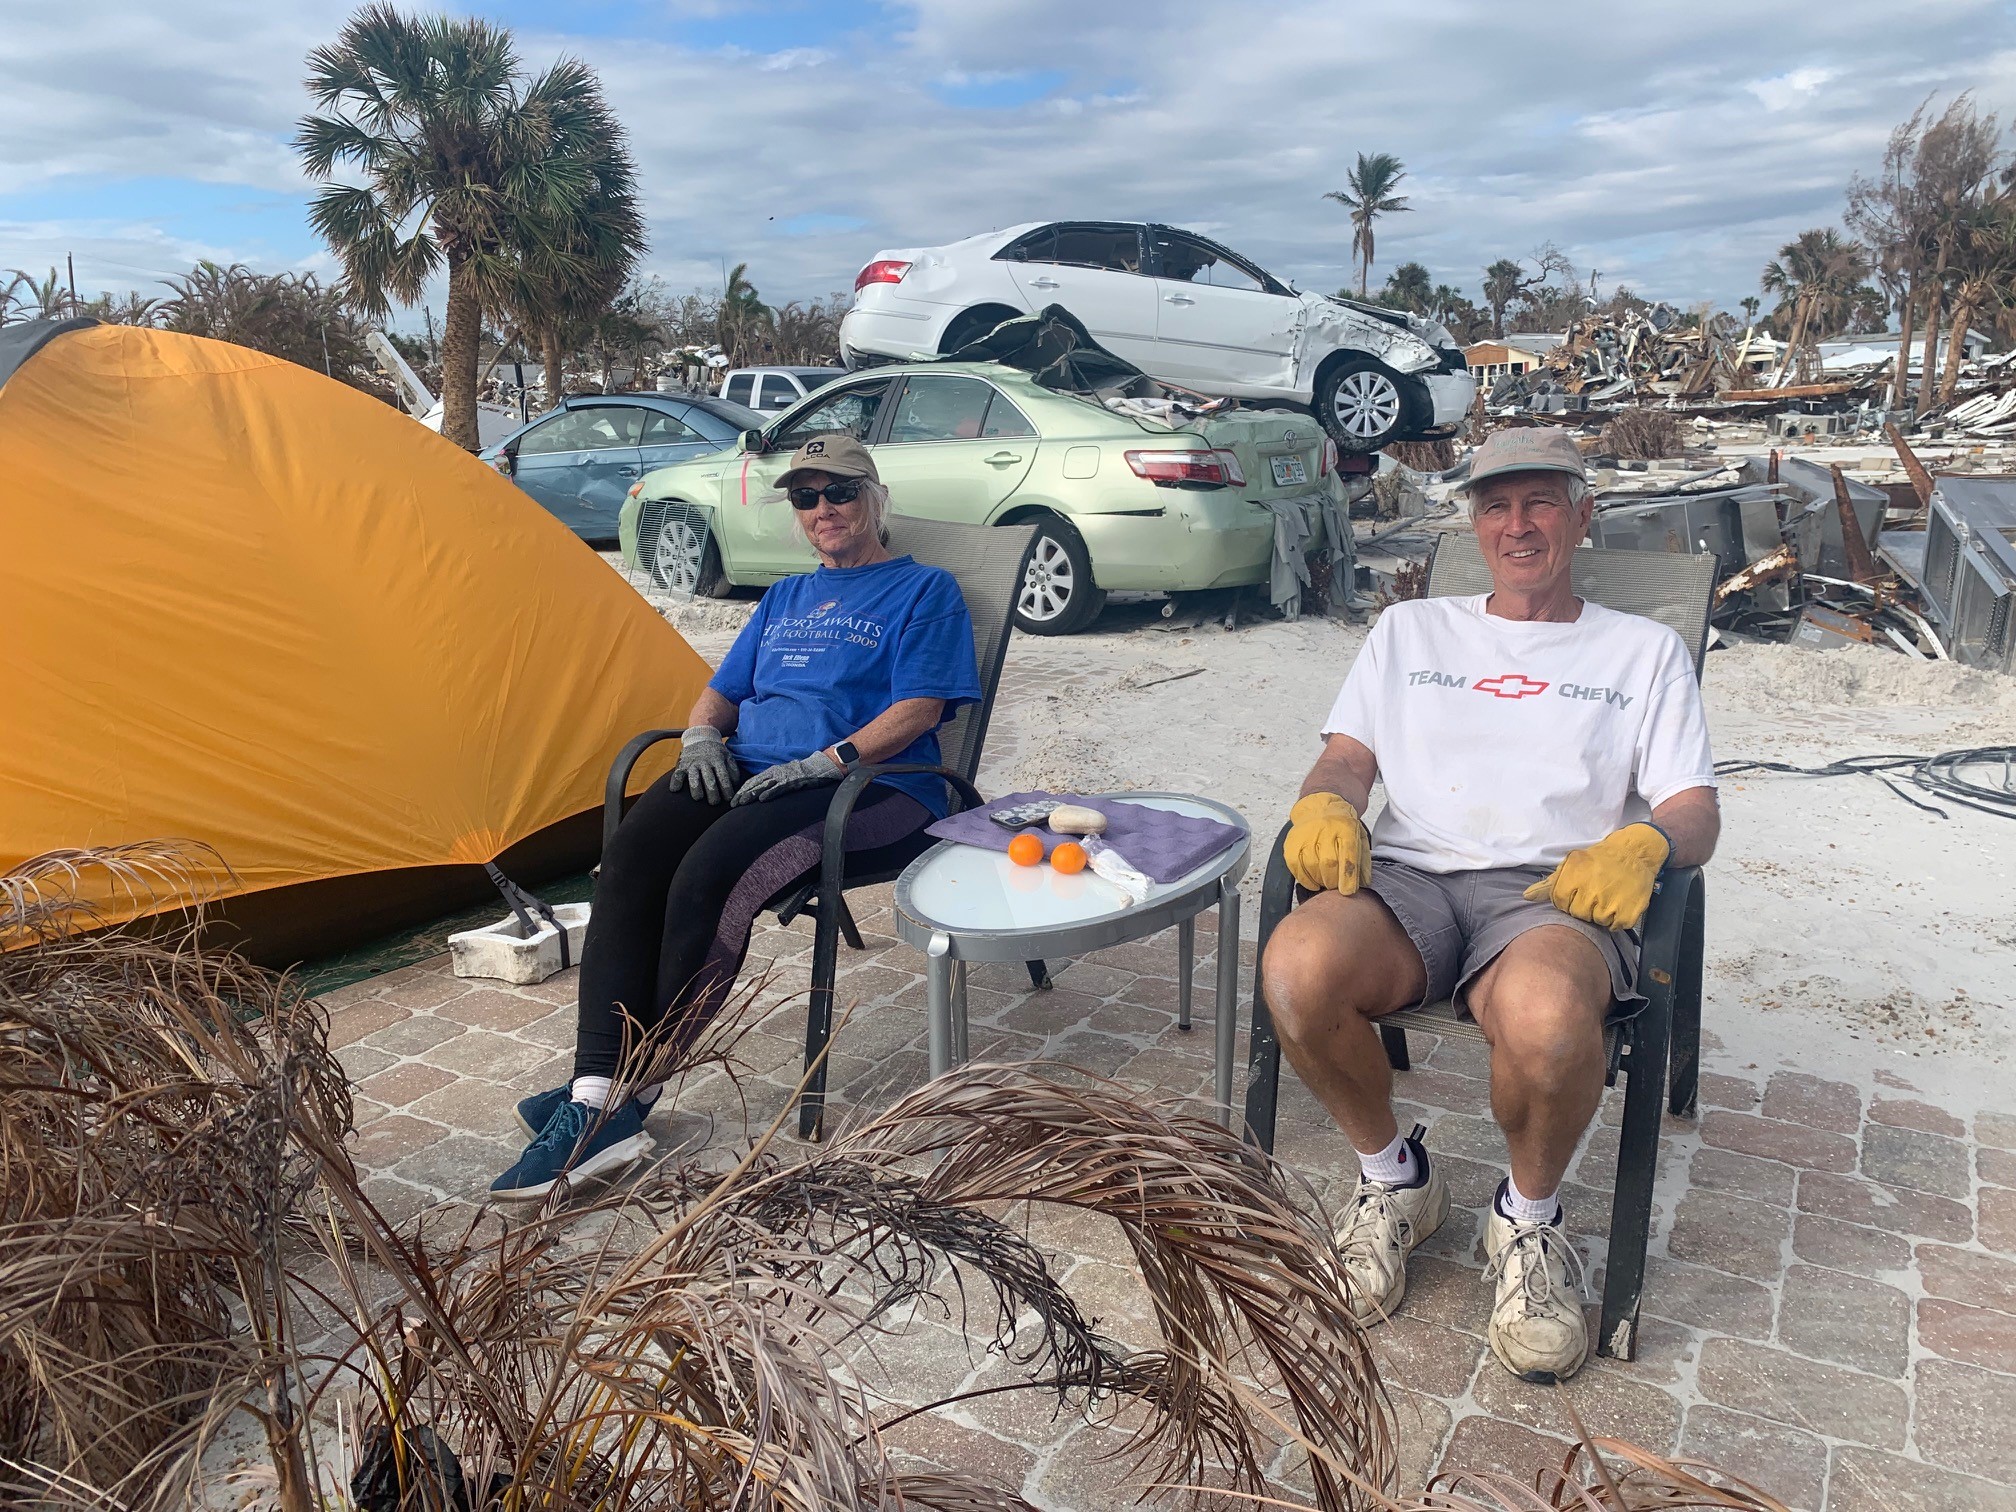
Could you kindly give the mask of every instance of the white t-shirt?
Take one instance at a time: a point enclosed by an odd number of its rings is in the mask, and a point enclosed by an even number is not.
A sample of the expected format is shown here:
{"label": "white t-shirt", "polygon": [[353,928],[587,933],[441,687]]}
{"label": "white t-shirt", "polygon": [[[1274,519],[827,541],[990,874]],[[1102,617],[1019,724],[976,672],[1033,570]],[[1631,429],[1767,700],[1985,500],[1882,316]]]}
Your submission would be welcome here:
{"label": "white t-shirt", "polygon": [[1706,721],[1690,657],[1678,634],[1652,620],[1584,602],[1579,619],[1571,623],[1514,621],[1485,613],[1486,595],[1406,601],[1384,611],[1359,652],[1322,731],[1358,739],[1376,756],[1387,799],[1370,830],[1374,855],[1437,873],[1522,866],[1554,866],[1572,850],[1591,844],[1687,788],[1716,786]]}

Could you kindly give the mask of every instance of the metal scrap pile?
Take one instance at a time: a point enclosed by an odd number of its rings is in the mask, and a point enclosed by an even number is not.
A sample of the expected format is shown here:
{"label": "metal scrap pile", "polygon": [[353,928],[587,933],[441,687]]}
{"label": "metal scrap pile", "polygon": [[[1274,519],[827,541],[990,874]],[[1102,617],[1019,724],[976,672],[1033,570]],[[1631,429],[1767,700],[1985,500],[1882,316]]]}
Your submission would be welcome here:
{"label": "metal scrap pile", "polygon": [[1961,365],[1953,399],[1920,417],[1919,426],[1932,435],[1954,435],[1980,439],[2016,438],[2016,351],[1983,357]]}
{"label": "metal scrap pile", "polygon": [[1563,417],[1557,424],[1649,405],[1707,419],[1767,422],[1774,435],[1810,439],[1877,430],[1896,418],[1928,437],[2016,438],[2016,351],[1966,360],[1957,370],[1954,396],[1910,418],[1887,410],[1896,355],[1894,347],[1859,346],[1818,361],[1813,351],[1791,352],[1766,335],[1711,322],[1706,326],[1686,326],[1668,305],[1621,317],[1590,316],[1577,320],[1531,371],[1501,376],[1489,391],[1484,413],[1502,422],[1532,423],[1532,417]]}
{"label": "metal scrap pile", "polygon": [[1624,317],[1588,316],[1570,323],[1565,338],[1530,372],[1502,377],[1492,389],[1487,405],[1495,412],[1520,407],[1528,413],[1578,413],[1614,405],[1637,405],[1660,399],[1710,398],[1738,384],[1740,346],[1718,330],[1682,326],[1677,312],[1662,304]]}
{"label": "metal scrap pile", "polygon": [[1612,489],[1599,493],[1590,539],[1598,548],[1711,553],[1719,560],[1713,619],[1721,631],[1821,648],[1854,641],[1895,648],[1907,654],[2016,672],[2016,640],[2009,620],[2016,597],[2016,478],[1929,476],[1893,429],[1892,434],[1913,480],[1902,496],[1845,478],[1840,468],[1773,454],[1703,471],[1653,491]]}

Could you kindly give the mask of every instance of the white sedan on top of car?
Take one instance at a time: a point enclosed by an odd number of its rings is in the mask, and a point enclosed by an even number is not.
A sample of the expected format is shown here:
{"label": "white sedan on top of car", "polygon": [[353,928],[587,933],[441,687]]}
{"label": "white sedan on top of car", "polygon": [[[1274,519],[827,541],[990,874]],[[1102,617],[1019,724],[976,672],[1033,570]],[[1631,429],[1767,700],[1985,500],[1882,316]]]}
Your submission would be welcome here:
{"label": "white sedan on top of car", "polygon": [[951,353],[1008,319],[1059,304],[1080,320],[1103,346],[1161,380],[1207,394],[1308,406],[1345,452],[1372,452],[1390,443],[1447,433],[1471,408],[1477,383],[1446,327],[1406,313],[1294,290],[1240,255],[1192,233],[1153,223],[1071,221],[1020,225],[935,248],[879,251],[856,278],[854,305],[841,323],[841,354],[850,367]]}

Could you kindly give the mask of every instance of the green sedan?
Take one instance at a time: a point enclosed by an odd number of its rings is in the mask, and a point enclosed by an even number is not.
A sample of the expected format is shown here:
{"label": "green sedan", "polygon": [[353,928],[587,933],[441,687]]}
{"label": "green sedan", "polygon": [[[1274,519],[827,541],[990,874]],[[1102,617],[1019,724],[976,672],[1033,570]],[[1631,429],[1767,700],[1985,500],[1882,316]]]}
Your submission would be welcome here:
{"label": "green sedan", "polygon": [[1036,521],[1040,526],[1016,609],[1016,625],[1035,634],[1072,634],[1095,618],[1110,591],[1169,593],[1267,582],[1277,524],[1269,502],[1313,513],[1323,500],[1343,498],[1333,448],[1313,421],[1295,412],[1239,409],[1185,424],[1117,411],[1091,398],[1044,388],[1019,369],[992,363],[932,363],[877,367],[821,389],[728,450],[652,471],[633,488],[619,519],[624,560],[667,590],[720,597],[732,585],[764,585],[815,565],[787,501],[774,485],[792,452],[815,433],[848,431],[870,447],[896,513],[977,525]]}

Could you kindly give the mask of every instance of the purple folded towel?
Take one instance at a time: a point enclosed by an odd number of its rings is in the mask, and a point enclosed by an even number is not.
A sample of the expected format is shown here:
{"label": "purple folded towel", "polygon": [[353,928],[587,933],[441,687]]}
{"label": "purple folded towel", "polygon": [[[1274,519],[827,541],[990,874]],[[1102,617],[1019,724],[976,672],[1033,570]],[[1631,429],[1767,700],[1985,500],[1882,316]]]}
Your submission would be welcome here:
{"label": "purple folded towel", "polygon": [[[991,821],[990,813],[1049,798],[1095,809],[1108,816],[1108,828],[1102,838],[1133,866],[1156,883],[1173,882],[1242,839],[1242,830],[1224,823],[1122,800],[1040,792],[1024,792],[1007,795],[978,808],[953,814],[930,825],[926,832],[937,838],[1005,852],[1016,833]],[[1073,837],[1056,834],[1042,826],[1024,830],[1042,838],[1046,858],[1055,845]]]}

